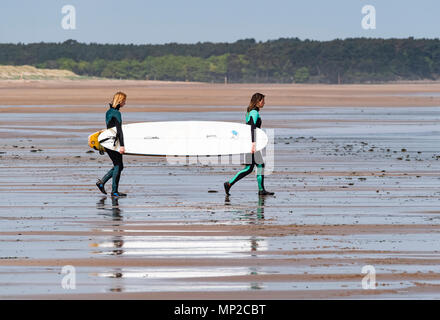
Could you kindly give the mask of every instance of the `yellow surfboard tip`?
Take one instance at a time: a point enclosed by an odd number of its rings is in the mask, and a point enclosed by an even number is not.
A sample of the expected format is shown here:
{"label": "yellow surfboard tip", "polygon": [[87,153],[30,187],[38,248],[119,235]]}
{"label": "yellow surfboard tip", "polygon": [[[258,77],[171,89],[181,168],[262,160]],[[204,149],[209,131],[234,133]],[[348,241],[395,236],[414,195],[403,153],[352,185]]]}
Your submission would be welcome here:
{"label": "yellow surfboard tip", "polygon": [[101,130],[97,132],[90,135],[89,134],[88,141],[88,145],[89,147],[98,151],[103,152],[105,151],[104,147],[101,146],[98,140],[99,135],[105,130]]}

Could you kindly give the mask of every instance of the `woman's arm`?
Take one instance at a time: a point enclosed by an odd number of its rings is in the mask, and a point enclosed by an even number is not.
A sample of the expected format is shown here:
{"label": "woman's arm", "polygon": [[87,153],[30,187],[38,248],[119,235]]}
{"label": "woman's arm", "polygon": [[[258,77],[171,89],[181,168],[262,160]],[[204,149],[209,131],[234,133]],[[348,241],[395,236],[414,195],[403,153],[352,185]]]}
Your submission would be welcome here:
{"label": "woman's arm", "polygon": [[116,120],[117,136],[117,137],[119,141],[120,146],[123,147],[124,147],[124,137],[121,124],[120,122]]}
{"label": "woman's arm", "polygon": [[253,117],[250,118],[251,132],[251,138],[252,142],[251,153],[255,153],[256,149],[256,145],[255,136],[256,125],[254,121]]}
{"label": "woman's arm", "polygon": [[122,127],[120,122],[118,121],[116,121],[117,134],[118,140],[119,138],[120,147],[119,152],[120,154],[124,154],[125,153],[124,138]]}
{"label": "woman's arm", "polygon": [[255,153],[256,149],[256,125],[258,118],[259,115],[257,111],[253,110],[252,112],[251,110],[249,122],[251,126],[251,138],[252,142],[251,153]]}
{"label": "woman's arm", "polygon": [[116,127],[117,132],[116,134],[116,138],[119,140],[120,148],[119,152],[122,154],[125,153],[124,141],[124,137],[121,123],[118,118],[113,116],[110,120],[108,124],[108,127]]}

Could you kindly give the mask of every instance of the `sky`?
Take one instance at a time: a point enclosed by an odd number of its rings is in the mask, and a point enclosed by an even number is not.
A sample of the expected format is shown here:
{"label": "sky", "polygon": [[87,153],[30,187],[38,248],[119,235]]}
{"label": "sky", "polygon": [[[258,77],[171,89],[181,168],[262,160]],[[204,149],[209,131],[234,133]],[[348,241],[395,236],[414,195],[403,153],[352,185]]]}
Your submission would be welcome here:
{"label": "sky", "polygon": [[[266,0],[100,0],[1,0],[0,43],[62,42],[69,39],[87,43],[163,44],[172,42],[183,43],[212,42],[234,42],[241,39],[253,38],[258,41],[274,40],[280,38],[294,38],[320,40],[342,39],[356,37],[379,38],[440,38],[440,0]],[[376,29],[365,29],[361,26],[365,15],[361,9],[366,5],[373,5],[376,12]],[[64,29],[62,23],[68,14],[61,11],[66,4],[75,8],[75,29]]]}

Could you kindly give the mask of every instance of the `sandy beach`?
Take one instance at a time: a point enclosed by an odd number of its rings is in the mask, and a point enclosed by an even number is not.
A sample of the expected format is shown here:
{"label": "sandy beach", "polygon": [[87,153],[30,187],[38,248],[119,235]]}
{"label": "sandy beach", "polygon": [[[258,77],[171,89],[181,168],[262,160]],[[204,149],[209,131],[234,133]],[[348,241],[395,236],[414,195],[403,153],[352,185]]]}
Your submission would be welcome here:
{"label": "sandy beach", "polygon": [[[310,85],[288,84],[217,84],[153,81],[113,80],[67,80],[57,81],[53,80],[41,81],[8,81],[2,80],[0,84],[0,93],[2,97],[2,105],[18,106],[13,109],[5,109],[1,111],[9,111],[22,112],[19,105],[60,106],[65,108],[62,112],[83,112],[88,110],[86,106],[97,105],[101,106],[107,102],[116,90],[122,90],[128,94],[129,99],[127,104],[134,107],[127,108],[125,112],[160,111],[175,111],[177,106],[185,106],[187,111],[204,111],[205,106],[223,107],[219,110],[231,110],[225,107],[247,106],[250,95],[256,92],[265,92],[267,104],[274,107],[283,106],[320,106],[377,107],[440,106],[440,82],[399,84],[367,85]],[[55,112],[55,109],[38,108],[39,112]]]}
{"label": "sandy beach", "polygon": [[[432,299],[440,297],[440,236],[439,183],[440,83],[365,85],[278,85],[171,83],[147,81],[76,80],[72,81],[1,81],[0,130],[1,143],[0,168],[2,202],[0,206],[0,299],[369,299]],[[268,96],[262,113],[263,129],[274,129],[274,171],[266,177],[265,186],[276,193],[274,197],[258,197],[256,175],[250,175],[233,187],[230,198],[224,196],[223,183],[242,167],[236,164],[207,165],[202,163],[172,164],[165,158],[125,156],[120,188],[129,196],[118,200],[101,195],[94,184],[111,166],[110,160],[87,148],[87,135],[103,128],[106,104],[117,89],[128,93],[127,105],[123,111],[124,122],[183,120],[243,121],[244,111],[250,96],[258,90]],[[76,289],[62,288],[63,266],[73,266],[76,274]],[[374,266],[376,289],[362,289],[363,266]]]}

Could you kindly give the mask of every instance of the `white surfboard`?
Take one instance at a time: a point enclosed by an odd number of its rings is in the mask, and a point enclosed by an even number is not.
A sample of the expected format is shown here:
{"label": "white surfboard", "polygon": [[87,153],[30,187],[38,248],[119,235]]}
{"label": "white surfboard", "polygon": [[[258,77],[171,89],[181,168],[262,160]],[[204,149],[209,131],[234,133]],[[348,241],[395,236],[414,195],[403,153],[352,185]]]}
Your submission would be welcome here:
{"label": "white surfboard", "polygon": [[[126,124],[122,126],[126,154],[156,156],[165,156],[169,155],[182,156],[211,156],[250,153],[251,149],[251,125],[229,122],[201,121],[170,121],[168,122],[150,122]],[[100,145],[111,150],[119,151],[119,141],[116,140],[116,127],[102,131],[99,135],[95,134]],[[268,144],[268,138],[264,131],[256,128],[256,151],[262,150]]]}

